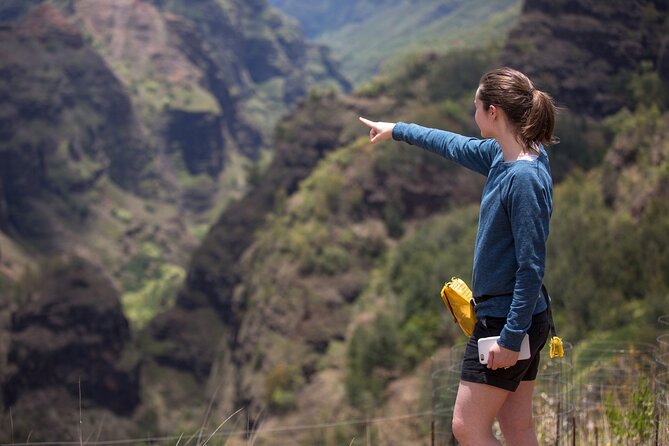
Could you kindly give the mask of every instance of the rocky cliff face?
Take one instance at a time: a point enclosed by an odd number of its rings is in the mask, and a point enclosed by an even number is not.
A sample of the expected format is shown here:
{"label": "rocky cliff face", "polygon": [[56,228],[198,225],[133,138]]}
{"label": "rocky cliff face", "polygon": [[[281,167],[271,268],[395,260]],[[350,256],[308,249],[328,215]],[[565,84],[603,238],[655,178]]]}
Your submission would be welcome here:
{"label": "rocky cliff face", "polygon": [[560,103],[575,112],[598,116],[607,115],[630,103],[628,87],[630,75],[638,69],[640,62],[649,61],[656,67],[662,69],[665,80],[669,79],[667,69],[669,25],[667,21],[669,6],[664,0],[647,0],[636,2],[605,2],[590,0],[564,0],[560,1],[528,0],[524,3],[521,18],[511,32],[502,59],[503,63],[519,68],[538,81],[542,87],[554,93]]}
{"label": "rocky cliff face", "polygon": [[[195,5],[177,2],[123,0],[116,2],[77,1],[45,3],[31,9],[32,3],[4,5],[3,20],[2,94],[4,105],[2,112],[3,176],[3,202],[8,213],[0,225],[18,232],[34,230],[30,238],[59,225],[45,215],[50,205],[24,208],[45,189],[66,195],[91,189],[104,177],[132,194],[165,201],[199,213],[208,211],[211,199],[218,191],[218,179],[235,153],[253,160],[270,147],[275,119],[312,86],[328,83],[340,89],[348,86],[322,48],[307,44],[299,30],[264,3],[202,1]],[[193,178],[203,174],[211,178],[210,186],[197,190],[205,206],[184,203],[193,196]],[[36,173],[34,180],[27,180],[26,172]]]}
{"label": "rocky cliff face", "polygon": [[[204,337],[195,336],[195,332],[212,330],[226,333],[224,340],[232,349],[245,303],[242,299],[235,299],[234,289],[243,280],[240,259],[253,242],[255,231],[263,225],[266,214],[272,210],[278,197],[290,195],[295,191],[300,181],[309,175],[317,162],[330,151],[350,141],[354,134],[342,130],[356,121],[363,105],[334,95],[327,95],[309,100],[299,106],[299,112],[278,127],[279,140],[274,161],[252,191],[244,199],[230,205],[212,228],[201,246],[194,254],[185,289],[179,295],[175,308],[157,317],[151,324],[152,333],[164,346],[157,358],[159,362],[192,372],[202,380],[207,377],[216,358],[216,346]],[[318,117],[323,119],[317,131],[302,132],[302,128],[311,128]],[[217,317],[211,317],[212,310]],[[179,321],[193,321],[186,324]]]}
{"label": "rocky cliff face", "polygon": [[[7,407],[13,406],[17,422],[16,435],[28,435],[29,430],[33,432],[33,438],[50,439],[52,429],[60,430],[63,426],[54,425],[50,415],[39,422],[41,410],[51,405],[53,410],[72,411],[68,404],[78,400],[80,391],[85,408],[93,407],[104,408],[113,414],[129,416],[139,403],[139,364],[130,352],[130,335],[128,322],[123,314],[118,293],[107,278],[93,266],[82,260],[75,260],[70,263],[55,266],[45,273],[28,297],[30,302],[12,314],[9,348],[7,359],[8,368],[2,385],[4,402]],[[61,395],[55,401],[51,398],[56,395]],[[77,427],[73,425],[68,427],[70,431]]]}
{"label": "rocky cliff face", "polygon": [[2,226],[27,237],[41,238],[57,225],[50,216],[41,209],[40,198],[50,194],[64,197],[92,188],[104,174],[124,188],[137,190],[151,155],[140,136],[138,121],[122,86],[97,54],[86,45],[82,36],[60,11],[47,4],[39,7],[20,24],[5,26],[2,30],[0,66],[0,96],[4,99],[0,117],[0,173],[6,216]]}
{"label": "rocky cliff face", "polygon": [[[159,250],[157,257],[181,268],[188,258],[193,245],[193,227],[210,223],[212,209],[244,190],[243,168],[270,149],[275,119],[312,86],[327,84],[339,88],[348,87],[322,48],[306,43],[299,29],[263,3],[203,1],[197,3],[123,0],[114,3],[80,0],[59,2],[7,2],[0,10],[2,25],[0,98],[0,171],[1,175],[0,226],[6,234],[39,244],[42,256],[61,251],[76,252],[94,261],[104,257],[118,284],[128,283],[126,263],[141,255],[139,247],[147,242]],[[163,236],[172,240],[162,244]]]}
{"label": "rocky cliff face", "polygon": [[151,0],[157,7],[187,19],[194,27],[183,27],[181,22],[175,22],[174,28],[180,35],[185,45],[191,48],[196,39],[201,40],[201,50],[190,51],[195,57],[206,53],[210,61],[204,66],[201,61],[197,64],[204,69],[209,79],[218,79],[218,85],[223,86],[228,101],[234,101],[234,107],[225,106],[226,101],[222,101],[223,115],[228,121],[230,133],[240,137],[239,146],[242,151],[253,158],[271,141],[276,120],[286,104],[291,104],[306,93],[311,86],[328,84],[337,88],[349,89],[349,84],[333,65],[326,49],[306,42],[300,29],[267,5],[265,0],[244,1],[230,0],[219,2],[212,0],[182,1]]}

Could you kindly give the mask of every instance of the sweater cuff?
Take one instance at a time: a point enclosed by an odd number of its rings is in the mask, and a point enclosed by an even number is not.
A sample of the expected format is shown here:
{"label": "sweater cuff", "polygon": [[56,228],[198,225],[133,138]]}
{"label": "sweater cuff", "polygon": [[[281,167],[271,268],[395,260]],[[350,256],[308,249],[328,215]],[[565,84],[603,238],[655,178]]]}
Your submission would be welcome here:
{"label": "sweater cuff", "polygon": [[511,331],[504,327],[500,334],[500,337],[497,342],[500,346],[516,352],[520,352],[523,339],[525,336],[524,332]]}
{"label": "sweater cuff", "polygon": [[408,126],[409,125],[403,122],[397,122],[393,128],[392,133],[392,138],[395,140],[400,141],[404,141],[404,135]]}

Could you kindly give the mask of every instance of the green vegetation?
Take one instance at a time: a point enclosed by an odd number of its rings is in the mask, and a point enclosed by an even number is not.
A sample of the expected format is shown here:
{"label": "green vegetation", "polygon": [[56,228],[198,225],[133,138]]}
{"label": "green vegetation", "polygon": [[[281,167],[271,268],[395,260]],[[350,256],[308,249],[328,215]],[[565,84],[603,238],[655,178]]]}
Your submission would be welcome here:
{"label": "green vegetation", "polygon": [[[550,238],[547,283],[554,297],[557,314],[566,337],[575,341],[590,334],[635,327],[635,337],[651,340],[654,336],[653,326],[657,317],[666,311],[666,298],[669,293],[669,281],[666,276],[669,266],[666,245],[661,241],[669,228],[669,207],[657,195],[669,176],[666,158],[669,148],[666,142],[657,143],[661,123],[666,120],[655,108],[647,109],[640,108],[636,113],[622,112],[613,119],[619,132],[603,168],[587,173],[574,173],[557,188],[555,200],[556,204]],[[636,152],[635,161],[620,165],[621,156],[632,156],[625,153],[632,146]],[[653,156],[662,158],[663,162],[650,161]]]}
{"label": "green vegetation", "polygon": [[269,408],[276,412],[282,412],[295,408],[295,392],[304,383],[301,375],[295,367],[291,367],[283,362],[274,365],[265,378],[266,403]]}
{"label": "green vegetation", "polygon": [[478,214],[478,209],[473,206],[457,210],[422,223],[415,233],[403,239],[392,253],[387,275],[387,280],[396,297],[400,323],[399,327],[402,350],[406,368],[410,369],[434,352],[439,345],[455,344],[460,334],[457,328],[451,321],[439,296],[439,292],[444,283],[454,275],[469,281]]}
{"label": "green vegetation", "polygon": [[632,384],[631,403],[616,401],[617,398],[630,397],[626,395],[617,395],[609,394],[607,398],[605,412],[617,444],[648,444],[654,437],[657,411],[653,389],[648,377],[642,374],[637,383]]}
{"label": "green vegetation", "polygon": [[398,361],[402,358],[398,349],[399,341],[397,333],[397,325],[392,316],[380,313],[369,327],[360,326],[356,328],[349,342],[347,358],[348,370],[346,381],[346,387],[349,401],[355,406],[369,410],[373,410],[381,400],[385,386],[392,376],[392,371],[396,369]]}
{"label": "green vegetation", "polygon": [[190,83],[175,83],[162,79],[158,81],[149,74],[144,77],[137,77],[141,74],[128,67],[120,67],[118,63],[114,70],[121,75],[125,75],[124,82],[143,118],[150,122],[158,117],[160,112],[167,110],[181,110],[194,113],[210,113],[216,115],[221,115],[221,109],[215,97],[208,91],[196,84]]}
{"label": "green vegetation", "polygon": [[[392,142],[371,149],[361,139],[326,156],[291,196],[278,192],[275,209],[249,251],[243,288],[248,292],[247,326],[258,326],[255,308],[280,306],[282,315],[276,317],[282,327],[302,324],[300,317],[311,318],[326,306],[328,325],[346,325],[304,333],[298,341],[288,333],[280,335],[285,343],[322,345],[346,330],[344,370],[347,401],[361,413],[384,406],[389,382],[414,370],[441,347],[456,344],[462,337],[440,300],[439,289],[452,275],[470,279],[481,179],[420,150]],[[652,340],[656,334],[653,325],[667,298],[667,283],[661,272],[669,268],[661,234],[667,231],[667,207],[656,197],[667,176],[666,148],[660,133],[666,118],[656,102],[618,113],[604,122],[563,110],[557,126],[562,143],[548,150],[554,165],[555,203],[546,281],[554,301],[558,329],[565,340],[575,342],[590,338]],[[471,103],[479,75],[495,63],[499,48],[491,46],[475,51],[460,49],[444,57],[416,56],[399,71],[379,77],[360,88],[359,95],[367,100],[381,96],[395,99],[394,116],[377,118],[404,120],[475,135]],[[363,282],[349,316],[342,320],[338,309],[333,311],[322,284],[339,290],[355,270]],[[322,119],[317,113],[282,122],[277,132],[281,140],[297,146],[301,140],[300,130]],[[276,384],[275,410],[292,406],[300,393]],[[317,104],[326,101],[326,96],[315,94],[309,100]],[[653,80],[653,73],[642,72],[640,78]],[[309,368],[310,359],[301,358],[302,368]],[[269,405],[274,389],[264,396]],[[261,185],[263,174],[258,172],[256,181]]]}
{"label": "green vegetation", "polygon": [[[340,150],[314,171],[312,175],[302,183],[298,205],[279,210],[280,214],[270,217],[268,228],[264,233],[258,248],[263,255],[282,258],[297,266],[301,275],[333,275],[345,272],[360,260],[367,261],[379,251],[378,242],[358,235],[345,225],[341,225],[350,215],[358,212],[363,202],[362,190],[345,182],[346,170],[351,168],[354,160],[365,155],[359,143]],[[351,256],[358,253],[357,261]]]}
{"label": "green vegetation", "polygon": [[162,258],[162,251],[160,247],[150,242],[144,242],[138,249],[137,253],[129,259],[126,265],[123,277],[123,284],[124,292],[121,298],[125,315],[133,325],[134,328],[140,329],[158,313],[171,307],[176,299],[177,292],[185,277],[186,273],[182,267],[168,263]]}
{"label": "green vegetation", "polygon": [[[571,343],[587,339],[654,341],[656,317],[665,312],[669,285],[663,272],[669,270],[667,250],[661,241],[669,228],[669,209],[661,199],[656,198],[667,179],[667,141],[661,136],[667,118],[659,108],[660,102],[643,100],[633,112],[625,110],[603,122],[563,111],[557,129],[562,142],[550,150],[557,183],[546,280],[554,300],[557,322],[562,336]],[[384,259],[369,272],[372,282],[388,284],[380,290],[369,284],[356,312],[368,313],[364,323],[353,323],[348,341],[346,389],[350,403],[362,410],[383,402],[385,385],[399,374],[410,371],[439,347],[457,342],[461,333],[448,317],[437,291],[453,274],[468,279],[471,275],[471,259],[476,228],[477,206],[464,207],[411,225],[405,202],[390,189],[383,190],[388,199],[379,216],[384,223],[386,236],[398,241],[381,249]],[[324,247],[339,243],[326,228],[336,221],[340,232],[342,219],[369,219],[370,210],[361,198],[345,198],[351,178],[347,172],[352,162],[363,163],[348,150],[339,150],[308,178],[292,201],[300,205],[290,211],[307,220],[295,226],[284,236],[306,235],[300,244],[315,256],[309,261],[320,266],[302,272],[319,275],[336,275],[347,269],[337,266],[341,258],[326,256]],[[382,94],[411,102],[427,96],[440,105],[421,105],[420,111],[410,113],[418,122],[468,130],[470,96],[475,87],[465,76],[446,87],[437,81],[457,66],[480,73],[491,59],[478,51],[479,60],[468,58],[465,50],[434,60],[416,58],[394,77],[380,78],[362,88],[361,94],[371,97]],[[374,154],[371,172],[375,177],[412,178],[410,164],[420,163],[421,153],[389,144]],[[653,84],[657,74],[644,72],[640,77]],[[401,79],[418,79],[408,88]]]}

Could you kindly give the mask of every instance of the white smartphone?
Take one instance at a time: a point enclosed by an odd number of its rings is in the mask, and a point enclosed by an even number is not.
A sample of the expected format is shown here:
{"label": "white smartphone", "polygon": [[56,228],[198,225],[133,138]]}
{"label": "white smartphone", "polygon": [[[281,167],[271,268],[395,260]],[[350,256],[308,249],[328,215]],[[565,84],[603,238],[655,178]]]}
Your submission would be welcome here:
{"label": "white smartphone", "polygon": [[[488,364],[488,357],[490,349],[493,345],[499,338],[499,336],[495,336],[491,337],[480,338],[478,341],[478,346],[479,360],[481,364]],[[529,336],[526,334],[521,344],[521,348],[518,360],[523,360],[528,359],[531,357],[529,340]]]}

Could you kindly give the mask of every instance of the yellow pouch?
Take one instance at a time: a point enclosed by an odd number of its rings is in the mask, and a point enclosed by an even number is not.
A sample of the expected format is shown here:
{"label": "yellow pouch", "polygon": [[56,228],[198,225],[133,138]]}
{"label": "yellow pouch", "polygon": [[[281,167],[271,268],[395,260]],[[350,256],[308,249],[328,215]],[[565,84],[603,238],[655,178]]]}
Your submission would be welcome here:
{"label": "yellow pouch", "polygon": [[564,352],[563,345],[561,338],[556,336],[552,336],[550,343],[550,358],[552,359],[556,357],[561,358],[564,356]]}
{"label": "yellow pouch", "polygon": [[465,282],[457,277],[453,277],[450,282],[446,282],[441,291],[441,295],[442,299],[454,318],[454,320],[460,327],[466,336],[471,336],[477,321],[476,315],[474,310],[474,306],[472,292]]}

